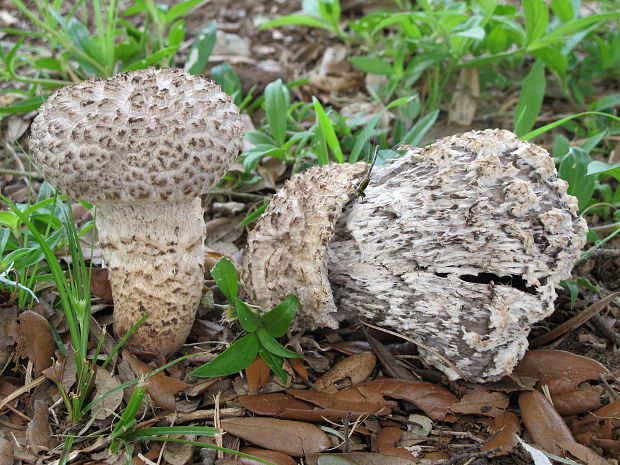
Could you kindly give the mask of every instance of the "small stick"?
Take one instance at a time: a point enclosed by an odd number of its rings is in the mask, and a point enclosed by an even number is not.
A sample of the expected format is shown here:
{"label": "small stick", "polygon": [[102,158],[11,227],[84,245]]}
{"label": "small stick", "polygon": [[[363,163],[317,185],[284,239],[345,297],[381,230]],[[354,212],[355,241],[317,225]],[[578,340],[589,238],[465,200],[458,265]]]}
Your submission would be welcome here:
{"label": "small stick", "polygon": [[595,315],[599,313],[609,302],[619,296],[620,296],[620,291],[615,291],[602,299],[594,303],[578,314],[550,331],[536,338],[530,342],[530,347],[532,348],[547,344],[568,332],[573,330],[579,327],[589,320]]}

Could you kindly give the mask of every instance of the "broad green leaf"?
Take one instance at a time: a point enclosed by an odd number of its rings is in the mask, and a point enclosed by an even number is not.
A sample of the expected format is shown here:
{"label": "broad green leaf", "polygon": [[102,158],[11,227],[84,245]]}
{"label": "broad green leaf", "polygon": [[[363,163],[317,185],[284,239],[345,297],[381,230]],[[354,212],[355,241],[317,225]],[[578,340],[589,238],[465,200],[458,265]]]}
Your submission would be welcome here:
{"label": "broad green leaf", "polygon": [[540,60],[553,72],[561,76],[565,76],[568,65],[568,61],[565,55],[556,49],[549,47],[544,47],[532,52],[532,55]]}
{"label": "broad green leaf", "polygon": [[211,269],[211,274],[216,283],[221,291],[230,303],[234,303],[236,297],[238,293],[238,277],[236,268],[228,258],[224,257],[218,261],[216,265]]}
{"label": "broad green leaf", "polygon": [[611,19],[620,18],[620,12],[616,13],[608,13],[588,16],[571,21],[556,28],[547,34],[547,38],[552,39],[570,36],[578,31],[586,28],[593,24],[605,21]]}
{"label": "broad green leaf", "polygon": [[0,224],[9,228],[15,230],[20,221],[18,216],[14,212],[10,211],[0,211]]}
{"label": "broad green leaf", "polygon": [[479,26],[475,26],[466,30],[459,32],[455,34],[457,36],[475,39],[476,40],[484,40],[486,34],[483,28]]}
{"label": "broad green leaf", "polygon": [[418,122],[409,130],[405,136],[402,141],[403,144],[418,146],[428,131],[434,124],[439,114],[439,110],[434,110],[418,120]]}
{"label": "broad green leaf", "polygon": [[491,54],[498,54],[505,51],[508,44],[507,39],[507,35],[503,27],[499,26],[495,26],[486,37],[486,45],[488,49]]}
{"label": "broad green leaf", "polygon": [[412,96],[408,96],[399,98],[394,100],[387,105],[385,109],[390,109],[403,105],[407,104],[419,97],[416,95],[412,95]]}
{"label": "broad green leaf", "polygon": [[191,46],[185,66],[185,70],[192,74],[202,74],[208,62],[214,46],[216,42],[217,24],[214,20],[202,27]]}
{"label": "broad green leaf", "polygon": [[542,61],[537,60],[528,74],[523,81],[519,98],[516,105],[514,114],[515,124],[514,132],[520,137],[532,129],[539,114],[544,96],[546,83],[545,76],[545,68]]}
{"label": "broad green leaf", "polygon": [[165,19],[165,23],[171,23],[181,16],[186,16],[189,12],[205,0],[188,0],[176,4],[170,8],[166,14]]}
{"label": "broad green leaf", "polygon": [[596,115],[605,117],[613,120],[620,123],[620,118],[614,115],[608,113],[593,111],[586,111],[565,117],[529,132],[526,134],[520,137],[521,140],[526,141],[534,138],[556,127],[560,126],[565,123],[574,119],[589,115]]}
{"label": "broad green leaf", "polygon": [[317,131],[321,133],[327,145],[334,156],[335,160],[339,163],[344,163],[344,156],[334,128],[319,100],[313,97],[313,102],[316,118]]}
{"label": "broad green leaf", "polygon": [[248,131],[245,135],[245,139],[255,145],[262,145],[260,144],[269,145],[275,147],[275,142],[273,138],[267,134],[261,131]]}
{"label": "broad green leaf", "polygon": [[284,359],[266,350],[262,347],[259,347],[258,352],[259,355],[263,360],[282,382],[286,385],[288,379],[287,374],[282,367]]}
{"label": "broad green leaf", "polygon": [[256,331],[260,327],[264,325],[246,303],[236,297],[234,300],[237,316],[241,326],[246,332],[250,333]]}
{"label": "broad green leaf", "polygon": [[255,359],[258,352],[259,344],[255,334],[251,333],[246,335],[231,345],[214,359],[206,364],[190,372],[190,376],[203,377],[211,377],[224,376],[236,373],[247,367]]}
{"label": "broad green leaf", "polygon": [[587,207],[592,197],[595,187],[595,176],[587,176],[588,170],[588,166],[591,160],[587,152],[579,147],[572,146],[569,151],[562,159],[559,166],[558,173],[559,177],[567,181],[569,185],[567,193],[578,198],[580,211]]}
{"label": "broad green leaf", "polygon": [[543,36],[546,30],[549,20],[549,13],[544,0],[524,0],[522,3],[525,16],[526,36],[526,46]]}
{"label": "broad green leaf", "polygon": [[185,35],[185,20],[179,20],[173,24],[168,31],[167,40],[169,46],[179,46],[184,39]]}
{"label": "broad green leaf", "polygon": [[175,53],[179,47],[177,46],[172,46],[170,47],[166,47],[142,59],[125,66],[122,70],[129,71],[133,71],[147,67],[158,63],[164,58]]}
{"label": "broad green leaf", "polygon": [[296,296],[290,296],[267,312],[263,314],[260,318],[267,332],[274,338],[281,337],[285,334],[296,314],[299,307],[299,301]]}
{"label": "broad green leaf", "polygon": [[285,152],[282,148],[266,144],[260,144],[245,151],[241,155],[243,161],[243,165],[247,173],[253,170],[261,159],[266,156],[270,156],[280,158],[284,158]]}
{"label": "broad green leaf", "polygon": [[223,91],[228,94],[235,97],[235,103],[238,103],[242,96],[242,85],[239,76],[228,62],[225,62],[220,65],[216,66],[211,69],[211,77],[216,83],[220,85]]}
{"label": "broad green leaf", "polygon": [[7,107],[0,107],[0,115],[5,114],[20,114],[29,112],[35,110],[40,107],[51,94],[50,93],[40,96],[26,98],[21,100],[14,104]]}
{"label": "broad green leaf", "polygon": [[296,26],[304,26],[317,28],[331,30],[330,25],[318,19],[304,15],[288,15],[273,20],[261,25],[259,29],[264,29],[276,27],[289,26],[293,25]]}
{"label": "broad green leaf", "polygon": [[281,78],[265,86],[265,109],[270,130],[273,137],[280,145],[283,145],[286,139],[287,119],[288,108],[290,103],[290,99],[288,89],[283,84]]}
{"label": "broad green leaf", "polygon": [[573,19],[574,15],[573,7],[570,0],[551,0],[550,7],[554,14],[559,18],[561,22],[565,23]]}
{"label": "broad green leaf", "polygon": [[258,338],[260,345],[273,354],[281,357],[290,358],[302,358],[299,354],[291,350],[287,349],[278,342],[270,335],[264,327],[262,327],[257,329],[255,333]]}
{"label": "broad green leaf", "polygon": [[362,56],[358,57],[352,57],[348,59],[352,64],[360,69],[365,72],[370,74],[385,75],[391,75],[395,72],[392,66],[388,61],[379,58],[368,56]]}
{"label": "broad green leaf", "polygon": [[587,169],[587,175],[601,174],[605,174],[613,177],[620,181],[620,163],[612,164],[600,161],[593,161],[588,164]]}

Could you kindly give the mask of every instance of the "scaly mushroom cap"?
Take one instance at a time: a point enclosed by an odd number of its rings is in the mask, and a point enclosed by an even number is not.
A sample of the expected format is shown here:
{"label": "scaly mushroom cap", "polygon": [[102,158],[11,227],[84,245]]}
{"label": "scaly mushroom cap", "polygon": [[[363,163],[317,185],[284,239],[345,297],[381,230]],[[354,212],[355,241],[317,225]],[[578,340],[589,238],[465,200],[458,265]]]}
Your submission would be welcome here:
{"label": "scaly mushroom cap", "polygon": [[334,228],[343,207],[354,195],[354,182],[362,177],[366,171],[366,163],[352,164],[332,164],[320,167],[316,166],[303,173],[292,176],[286,183],[285,187],[272,198],[268,207],[250,235],[244,255],[241,276],[245,289],[254,303],[264,308],[271,307],[290,295],[296,295],[301,304],[295,324],[313,328],[323,326],[337,328],[336,311],[327,275],[326,259],[327,245],[334,233]]}
{"label": "scaly mushroom cap", "polygon": [[176,69],[149,69],[126,72],[105,79],[93,79],[60,89],[41,108],[32,126],[31,145],[34,160],[48,181],[61,192],[95,204],[98,236],[112,287],[114,303],[114,331],[120,338],[147,312],[149,317],[128,341],[133,346],[167,355],[179,350],[189,334],[202,293],[205,227],[200,195],[217,182],[233,162],[241,146],[243,129],[238,109],[230,97],[211,81]]}
{"label": "scaly mushroom cap", "polygon": [[[333,299],[339,312],[338,318],[358,316],[416,339],[451,361],[454,366],[448,366],[433,352],[421,350],[423,359],[455,379],[464,375],[479,380],[492,380],[509,373],[525,351],[531,325],[552,312],[556,285],[568,276],[585,243],[586,223],[576,215],[577,203],[574,197],[566,195],[567,182],[558,179],[553,161],[542,148],[521,141],[512,133],[502,130],[485,130],[448,137],[426,148],[410,150],[404,157],[375,168],[364,201],[355,200],[331,213],[339,216],[326,253],[322,250],[311,252],[316,256],[327,257],[328,262],[320,265],[328,270]],[[278,224],[286,224],[290,214],[280,207],[259,221],[250,243],[277,219]],[[300,210],[315,216],[322,201],[319,195],[296,200],[288,208],[301,215]],[[291,261],[302,260],[307,251],[288,248],[285,240],[274,251],[264,251],[265,255],[292,255]],[[279,290],[276,301],[292,292],[276,275],[270,274],[279,284],[252,282],[252,286]],[[298,325],[314,328],[321,317],[302,314]],[[301,288],[306,276],[285,276]],[[304,222],[311,225],[312,219],[306,216]]]}
{"label": "scaly mushroom cap", "polygon": [[196,197],[218,181],[234,161],[241,147],[243,130],[238,110],[230,97],[221,91],[218,85],[202,77],[191,75],[180,69],[148,69],[121,73],[106,79],[95,78],[62,88],[52,95],[40,109],[32,125],[31,146],[35,163],[42,171],[46,179],[61,192],[92,203],[104,201],[172,201]]}

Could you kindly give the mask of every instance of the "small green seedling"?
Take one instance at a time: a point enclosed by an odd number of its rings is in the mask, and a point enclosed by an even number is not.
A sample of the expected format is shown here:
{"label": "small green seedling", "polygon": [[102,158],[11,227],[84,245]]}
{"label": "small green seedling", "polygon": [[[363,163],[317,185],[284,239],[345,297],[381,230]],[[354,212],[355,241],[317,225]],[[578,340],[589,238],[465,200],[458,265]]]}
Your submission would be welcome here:
{"label": "small green seedling", "polygon": [[290,296],[267,312],[263,312],[259,317],[248,304],[237,298],[238,288],[238,276],[234,265],[226,258],[222,258],[211,271],[214,280],[231,305],[231,312],[238,320],[245,334],[210,362],[194,370],[189,374],[199,377],[213,377],[229,375],[240,371],[247,367],[256,359],[258,354],[283,383],[287,383],[287,375],[283,368],[284,358],[302,358],[299,354],[282,346],[276,339],[284,335],[296,314],[299,304],[298,299],[294,296]]}
{"label": "small green seedling", "polygon": [[375,148],[373,158],[371,163],[365,176],[359,182],[355,187],[354,191],[356,195],[357,195],[361,198],[366,198],[365,190],[370,182],[370,177],[378,155],[379,151],[379,145],[376,145]]}

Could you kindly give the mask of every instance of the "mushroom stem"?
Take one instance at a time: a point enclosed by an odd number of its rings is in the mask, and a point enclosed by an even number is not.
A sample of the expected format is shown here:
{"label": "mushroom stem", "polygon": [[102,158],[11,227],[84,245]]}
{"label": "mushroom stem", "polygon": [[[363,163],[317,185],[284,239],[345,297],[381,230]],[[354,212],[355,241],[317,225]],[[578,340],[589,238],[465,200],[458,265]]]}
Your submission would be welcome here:
{"label": "mushroom stem", "polygon": [[97,205],[96,224],[105,262],[108,268],[115,306],[114,317],[114,329],[117,337],[122,337],[146,312],[150,315],[129,340],[137,339],[141,348],[164,354],[173,353],[180,349],[189,334],[202,293],[203,271],[203,239],[205,226],[200,198],[164,203],[138,202],[129,203],[102,202]]}

